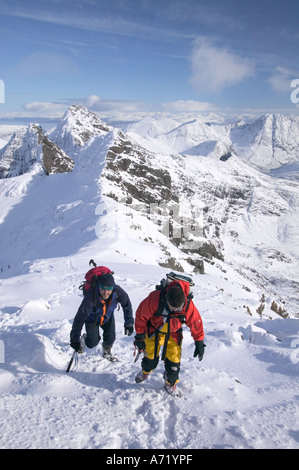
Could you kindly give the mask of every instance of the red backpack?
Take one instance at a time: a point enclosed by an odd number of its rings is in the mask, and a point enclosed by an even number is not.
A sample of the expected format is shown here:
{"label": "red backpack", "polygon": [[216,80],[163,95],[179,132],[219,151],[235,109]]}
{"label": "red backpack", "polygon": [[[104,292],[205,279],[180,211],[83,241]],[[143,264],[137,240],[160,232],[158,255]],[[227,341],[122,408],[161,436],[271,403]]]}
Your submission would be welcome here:
{"label": "red backpack", "polygon": [[108,268],[104,266],[97,266],[93,259],[89,261],[89,266],[93,265],[94,267],[88,271],[85,275],[85,281],[80,285],[79,289],[83,290],[83,294],[87,294],[86,293],[90,288],[94,287],[99,277],[100,277],[104,274],[108,273],[113,275],[115,273]]}

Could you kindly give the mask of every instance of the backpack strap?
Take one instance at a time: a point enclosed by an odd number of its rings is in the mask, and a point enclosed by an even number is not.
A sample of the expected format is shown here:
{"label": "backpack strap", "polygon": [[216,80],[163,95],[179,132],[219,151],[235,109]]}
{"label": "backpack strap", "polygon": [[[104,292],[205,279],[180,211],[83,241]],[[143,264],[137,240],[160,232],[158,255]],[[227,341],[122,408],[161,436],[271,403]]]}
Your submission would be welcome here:
{"label": "backpack strap", "polygon": [[166,321],[167,325],[167,330],[165,338],[164,343],[162,354],[162,360],[165,360],[167,349],[168,343],[170,336],[170,316],[169,314]]}
{"label": "backpack strap", "polygon": [[158,307],[155,313],[154,312],[154,316],[161,316],[164,309],[167,303],[166,300],[166,287],[165,285],[161,285],[156,287],[158,288],[156,289],[160,290],[160,294]]}
{"label": "backpack strap", "polygon": [[193,298],[193,294],[194,293],[190,292],[187,297],[186,311],[186,313],[188,309],[191,301]]}

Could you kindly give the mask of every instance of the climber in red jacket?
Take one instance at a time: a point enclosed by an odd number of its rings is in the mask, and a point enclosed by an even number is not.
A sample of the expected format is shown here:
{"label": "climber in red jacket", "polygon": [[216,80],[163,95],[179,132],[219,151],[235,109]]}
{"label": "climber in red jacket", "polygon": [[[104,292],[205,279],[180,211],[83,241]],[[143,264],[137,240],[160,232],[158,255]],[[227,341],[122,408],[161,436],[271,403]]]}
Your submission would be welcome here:
{"label": "climber in red jacket", "polygon": [[134,344],[139,352],[144,352],[144,356],[142,360],[142,369],[134,379],[138,383],[144,381],[148,376],[158,365],[160,348],[164,344],[162,358],[165,363],[165,371],[164,376],[165,382],[164,386],[169,393],[175,392],[177,383],[179,379],[182,341],[183,336],[182,331],[182,324],[184,323],[189,327],[192,336],[195,342],[195,348],[194,357],[198,356],[199,360],[202,360],[204,353],[204,335],[202,319],[198,311],[189,295],[189,285],[187,281],[173,281],[163,289],[153,291],[140,304],[136,312],[135,325],[136,334]]}

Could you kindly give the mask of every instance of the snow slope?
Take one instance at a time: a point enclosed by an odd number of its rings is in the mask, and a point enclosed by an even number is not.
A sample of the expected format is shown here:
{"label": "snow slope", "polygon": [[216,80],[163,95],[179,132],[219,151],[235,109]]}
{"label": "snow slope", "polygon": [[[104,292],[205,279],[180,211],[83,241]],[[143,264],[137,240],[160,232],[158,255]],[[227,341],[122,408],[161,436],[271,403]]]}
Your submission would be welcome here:
{"label": "snow slope", "polygon": [[14,124],[16,125],[6,124],[1,124],[0,127],[0,148],[4,147],[8,142],[11,139],[12,135],[19,131],[26,128],[26,126],[24,125],[20,125]]}
{"label": "snow slope", "polygon": [[[193,341],[188,330],[184,331],[182,367],[179,385],[184,395],[179,399],[170,398],[163,390],[162,363],[145,384],[135,384],[134,377],[139,370],[139,364],[133,364],[133,339],[123,335],[123,320],[121,311],[116,312],[117,340],[113,349],[121,362],[111,364],[100,356],[100,346],[81,355],[76,370],[66,374],[65,369],[72,353],[68,344],[72,319],[81,300],[78,288],[91,256],[115,270],[116,281],[130,294],[134,309],[167,271],[157,266],[133,261],[143,247],[133,248],[122,257],[115,247],[103,247],[102,243],[94,242],[66,257],[44,258],[31,263],[29,274],[1,280],[1,338],[5,347],[5,360],[1,367],[1,382],[0,420],[1,424],[0,448],[40,448],[157,449],[215,449],[298,448],[298,362],[299,320],[294,318],[283,319],[268,311],[261,320],[253,308],[258,307],[256,290],[249,293],[245,290],[242,278],[229,272],[229,280],[215,268],[210,267],[208,273],[203,276],[196,275],[195,302],[202,314],[206,336],[206,352],[203,362],[193,359]],[[247,303],[252,310],[254,316],[248,316],[244,307]]]}
{"label": "snow slope", "polygon": [[[125,238],[115,227],[113,216],[119,208],[116,201],[103,195],[102,171],[105,166],[107,151],[115,141],[116,132],[108,128],[80,144],[71,156],[76,162],[73,172],[46,176],[33,166],[28,173],[0,181],[1,239],[0,308],[0,448],[19,449],[169,449],[216,449],[299,448],[298,409],[298,370],[299,320],[296,314],[284,319],[270,309],[269,299],[263,299],[264,289],[220,260],[213,264],[206,263],[204,275],[195,274],[194,301],[202,315],[205,331],[206,352],[202,363],[193,358],[194,345],[189,330],[184,326],[183,354],[179,386],[183,394],[181,399],[170,398],[163,390],[163,366],[162,362],[146,383],[136,385],[134,378],[140,367],[140,362],[134,364],[133,337],[124,337],[122,310],[116,311],[117,340],[113,349],[120,361],[112,364],[101,357],[101,346],[80,355],[76,369],[67,374],[65,370],[72,353],[69,343],[69,335],[73,318],[82,299],[79,287],[92,257],[100,264],[108,265],[115,273],[115,279],[129,294],[135,311],[139,303],[169,271],[157,264],[164,253],[160,245],[146,242],[128,221],[124,212],[118,213],[118,223],[126,225]],[[144,217],[139,222],[145,236],[148,224]],[[171,254],[178,255],[177,247],[167,244]],[[66,133],[66,140],[71,150],[73,143]],[[264,309],[261,315],[256,311],[262,304]]]}

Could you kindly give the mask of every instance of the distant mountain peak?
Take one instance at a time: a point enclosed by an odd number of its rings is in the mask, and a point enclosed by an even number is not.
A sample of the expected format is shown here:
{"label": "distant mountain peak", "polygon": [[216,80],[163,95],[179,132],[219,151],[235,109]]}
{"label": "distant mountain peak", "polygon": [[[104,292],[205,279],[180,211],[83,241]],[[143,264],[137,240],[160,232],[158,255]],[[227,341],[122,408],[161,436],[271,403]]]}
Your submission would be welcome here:
{"label": "distant mountain peak", "polygon": [[104,122],[95,114],[90,111],[85,107],[81,105],[71,105],[67,110],[56,128],[49,134],[49,138],[53,141],[69,155],[74,156],[76,152],[86,144],[91,137],[102,136],[114,129]]}
{"label": "distant mountain peak", "polygon": [[222,120],[210,122],[197,119],[190,120],[183,122],[174,122],[171,128],[169,120],[165,123],[163,119],[141,120],[128,126],[127,131],[129,135],[138,135],[142,143],[147,149],[156,151],[161,146],[167,153],[177,153],[195,156],[202,156],[217,159],[221,158],[223,154],[230,152],[249,162],[260,170],[267,172],[286,164],[295,162],[299,160],[299,118],[280,114],[264,114],[253,119],[238,119],[229,123]]}
{"label": "distant mountain peak", "polygon": [[230,138],[232,142],[232,147],[237,155],[253,164],[260,169],[266,171],[275,169],[285,164],[292,163],[299,160],[299,120],[291,116],[285,116],[281,114],[264,114],[251,123],[233,126],[230,132]]}

